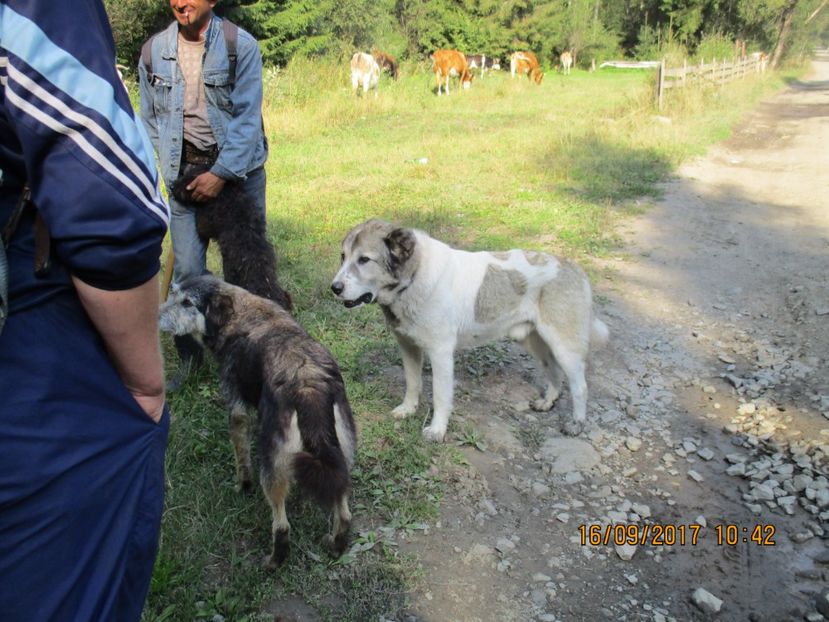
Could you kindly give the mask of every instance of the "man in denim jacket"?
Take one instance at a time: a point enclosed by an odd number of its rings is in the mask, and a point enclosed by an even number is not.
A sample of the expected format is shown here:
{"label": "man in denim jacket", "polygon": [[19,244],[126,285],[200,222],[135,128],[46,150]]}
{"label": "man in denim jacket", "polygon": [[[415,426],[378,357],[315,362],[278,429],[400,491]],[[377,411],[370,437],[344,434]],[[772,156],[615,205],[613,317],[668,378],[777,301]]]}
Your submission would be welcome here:
{"label": "man in denim jacket", "polygon": [[[226,183],[239,183],[264,214],[266,209],[265,193],[266,179],[263,166],[268,154],[261,114],[262,92],[262,61],[257,42],[249,33],[238,29],[235,72],[231,68],[222,20],[212,12],[218,0],[169,0],[176,21],[150,40],[151,52],[150,73],[142,60],[139,64],[141,115],[159,158],[161,175],[168,187],[178,176],[183,165],[187,163],[212,165],[209,171],[198,176],[188,188],[196,201],[206,201],[218,195]],[[205,272],[207,241],[200,238],[196,228],[196,208],[177,202],[170,196],[171,216],[170,228],[175,258],[175,278],[177,282]],[[182,370],[167,388],[173,391],[186,377],[189,369],[200,362],[201,350],[192,338],[182,337],[175,340],[182,364]]]}

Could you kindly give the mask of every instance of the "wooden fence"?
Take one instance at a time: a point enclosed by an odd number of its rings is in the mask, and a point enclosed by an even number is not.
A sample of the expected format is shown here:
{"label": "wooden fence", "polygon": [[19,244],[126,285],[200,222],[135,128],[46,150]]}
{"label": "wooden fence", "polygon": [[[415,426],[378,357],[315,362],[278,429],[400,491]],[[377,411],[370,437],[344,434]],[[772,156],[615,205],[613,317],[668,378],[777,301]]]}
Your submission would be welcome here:
{"label": "wooden fence", "polygon": [[745,58],[719,62],[715,59],[710,63],[706,64],[702,59],[698,65],[689,66],[685,63],[682,67],[672,68],[666,68],[664,59],[657,69],[657,91],[656,96],[658,109],[661,109],[665,90],[693,85],[697,86],[710,85],[721,85],[747,76],[761,73],[765,71],[767,60],[766,55],[753,55]]}

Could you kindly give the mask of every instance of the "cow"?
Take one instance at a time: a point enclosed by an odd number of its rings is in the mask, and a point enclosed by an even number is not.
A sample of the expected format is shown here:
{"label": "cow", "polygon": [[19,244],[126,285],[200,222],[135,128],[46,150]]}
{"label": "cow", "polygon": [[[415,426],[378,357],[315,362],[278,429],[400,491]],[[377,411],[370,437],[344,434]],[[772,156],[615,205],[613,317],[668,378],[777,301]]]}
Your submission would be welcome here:
{"label": "cow", "polygon": [[358,88],[362,85],[363,94],[367,93],[369,89],[374,88],[376,97],[379,83],[380,68],[377,62],[372,55],[362,52],[357,52],[352,57],[350,63],[352,87],[354,94],[357,94]]}
{"label": "cow", "polygon": [[456,50],[442,50],[435,51],[430,57],[433,61],[433,65],[432,69],[435,75],[438,87],[438,97],[441,93],[441,89],[445,85],[445,93],[449,94],[449,85],[450,77],[459,77],[460,83],[465,89],[470,88],[473,75],[469,70],[466,58],[463,54]]}
{"label": "cow", "polygon": [[500,70],[500,59],[489,57],[484,54],[479,54],[477,55],[466,55],[467,64],[470,72],[475,69],[479,69],[482,79],[488,69],[493,70]]}
{"label": "cow", "polygon": [[768,62],[768,56],[765,52],[761,52],[757,51],[759,52],[754,52],[749,55],[748,58],[756,63],[757,71],[761,73],[765,72]]}
{"label": "cow", "polygon": [[381,51],[376,49],[372,49],[372,55],[380,68],[381,71],[388,71],[389,75],[396,81],[398,77],[398,65],[394,57]]}
{"label": "cow", "polygon": [[515,78],[516,74],[527,74],[529,78],[537,84],[541,84],[544,75],[541,69],[537,58],[533,52],[529,51],[516,51],[511,55],[510,62],[511,77]]}
{"label": "cow", "polygon": [[573,64],[573,54],[569,51],[565,51],[560,55],[560,59],[562,71],[565,75],[569,75],[571,68]]}

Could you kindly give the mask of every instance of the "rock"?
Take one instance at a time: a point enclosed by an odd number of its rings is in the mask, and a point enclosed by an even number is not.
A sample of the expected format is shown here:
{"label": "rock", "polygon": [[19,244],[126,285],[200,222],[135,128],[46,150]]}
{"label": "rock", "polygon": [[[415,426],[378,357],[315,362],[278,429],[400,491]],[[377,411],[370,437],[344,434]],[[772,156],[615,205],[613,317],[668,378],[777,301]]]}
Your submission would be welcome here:
{"label": "rock", "polygon": [[468,562],[483,563],[487,565],[495,561],[495,552],[491,547],[481,544],[475,544],[470,549],[464,560]]}
{"label": "rock", "polygon": [[584,476],[578,471],[570,471],[565,476],[565,482],[567,485],[571,485],[579,483],[584,480]]}
{"label": "rock", "polygon": [[625,441],[625,445],[630,451],[635,452],[639,450],[642,445],[642,441],[636,437],[628,436]]}
{"label": "rock", "polygon": [[644,519],[650,518],[652,514],[651,510],[648,506],[644,504],[634,503],[632,506],[633,511],[637,514]]}
{"label": "rock", "polygon": [[482,499],[479,505],[485,512],[491,516],[496,516],[498,512],[496,507],[493,501],[489,499]]}
{"label": "rock", "polygon": [[737,464],[733,464],[725,470],[726,474],[738,477],[741,477],[746,474],[746,467],[745,462],[738,462]]}
{"label": "rock", "polygon": [[552,580],[551,577],[545,574],[539,572],[532,574],[532,581],[535,582],[548,582]]}
{"label": "rock", "polygon": [[506,553],[512,551],[516,548],[514,542],[507,538],[498,538],[495,549],[502,553]]}
{"label": "rock", "polygon": [[612,524],[623,524],[627,523],[627,513],[625,512],[612,510],[607,513],[607,517]]}
{"label": "rock", "polygon": [[714,458],[715,454],[711,449],[707,448],[702,448],[697,451],[697,455],[705,461],[709,461]]}
{"label": "rock", "polygon": [[546,606],[547,602],[547,597],[546,593],[542,590],[538,589],[534,589],[531,593],[531,600],[536,607],[542,608]]}
{"label": "rock", "polygon": [[739,415],[748,415],[756,413],[756,406],[753,402],[749,402],[740,405],[737,410]]}
{"label": "rock", "polygon": [[557,437],[548,439],[542,446],[539,451],[543,460],[551,464],[551,469],[553,473],[561,474],[588,469],[600,463],[600,456],[593,446],[585,441],[574,438]]}
{"label": "rock", "polygon": [[719,612],[724,602],[703,588],[701,587],[695,590],[692,595],[691,600],[698,608],[704,612],[714,614]]}
{"label": "rock", "polygon": [[693,470],[689,470],[687,473],[690,478],[699,483],[703,482],[704,480],[703,476],[701,475],[697,472]]}
{"label": "rock", "polygon": [[754,499],[762,501],[767,500],[771,501],[775,498],[773,489],[763,484],[759,484],[753,488],[751,493]]}
{"label": "rock", "polygon": [[536,481],[532,483],[531,489],[534,496],[539,497],[546,496],[550,491],[550,487],[544,483]]}
{"label": "rock", "polygon": [[825,618],[829,619],[829,589],[826,589],[818,595],[816,599],[816,608]]}
{"label": "rock", "polygon": [[614,545],[615,550],[619,558],[625,561],[632,559],[637,549],[637,545],[626,544],[622,545]]}

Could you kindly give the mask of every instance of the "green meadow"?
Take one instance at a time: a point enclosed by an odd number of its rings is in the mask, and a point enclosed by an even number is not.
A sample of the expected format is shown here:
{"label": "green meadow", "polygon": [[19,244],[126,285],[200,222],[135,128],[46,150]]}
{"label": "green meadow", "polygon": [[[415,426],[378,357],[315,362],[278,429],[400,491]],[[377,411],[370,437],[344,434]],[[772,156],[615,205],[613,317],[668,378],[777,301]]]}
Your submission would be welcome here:
{"label": "green meadow", "polygon": [[[400,367],[396,346],[375,306],[348,310],[337,304],[328,287],[339,263],[340,241],[350,227],[368,218],[378,217],[423,229],[451,244],[471,250],[525,248],[574,256],[596,276],[590,260],[619,250],[618,224],[643,209],[641,197],[654,197],[679,164],[726,137],[744,112],[759,98],[782,85],[783,77],[771,74],[708,91],[671,92],[663,111],[654,110],[654,72],[603,69],[593,73],[574,71],[569,77],[549,72],[540,86],[502,72],[475,79],[470,90],[436,97],[434,79],[425,65],[404,65],[397,83],[383,75],[377,96],[353,96],[346,64],[298,60],[282,70],[266,70],[264,116],[271,149],[268,164],[268,231],[279,257],[279,278],[296,303],[295,317],[339,360],[360,433],[352,503],[354,526],[352,550],[339,560],[330,559],[320,541],[327,528],[327,515],[295,491],[288,504],[293,546],[288,562],[274,573],[260,565],[270,546],[270,509],[258,488],[249,496],[235,491],[233,452],[227,434],[227,417],[212,364],[207,365],[179,392],[170,396],[172,421],[167,459],[167,493],[161,543],[144,617],[145,622],[205,620],[248,621],[273,619],[274,603],[293,598],[306,602],[328,620],[361,622],[395,616],[407,606],[406,594],[417,585],[423,571],[416,556],[401,554],[395,540],[436,520],[448,484],[442,479],[447,466],[464,466],[457,444],[470,435],[450,426],[449,442],[438,447],[421,440],[420,429],[428,415],[428,403],[405,422],[392,421],[388,414],[402,396],[400,387],[388,387],[388,370]],[[178,365],[173,347],[165,337],[168,372]],[[220,273],[218,254],[211,251],[210,268]]]}

